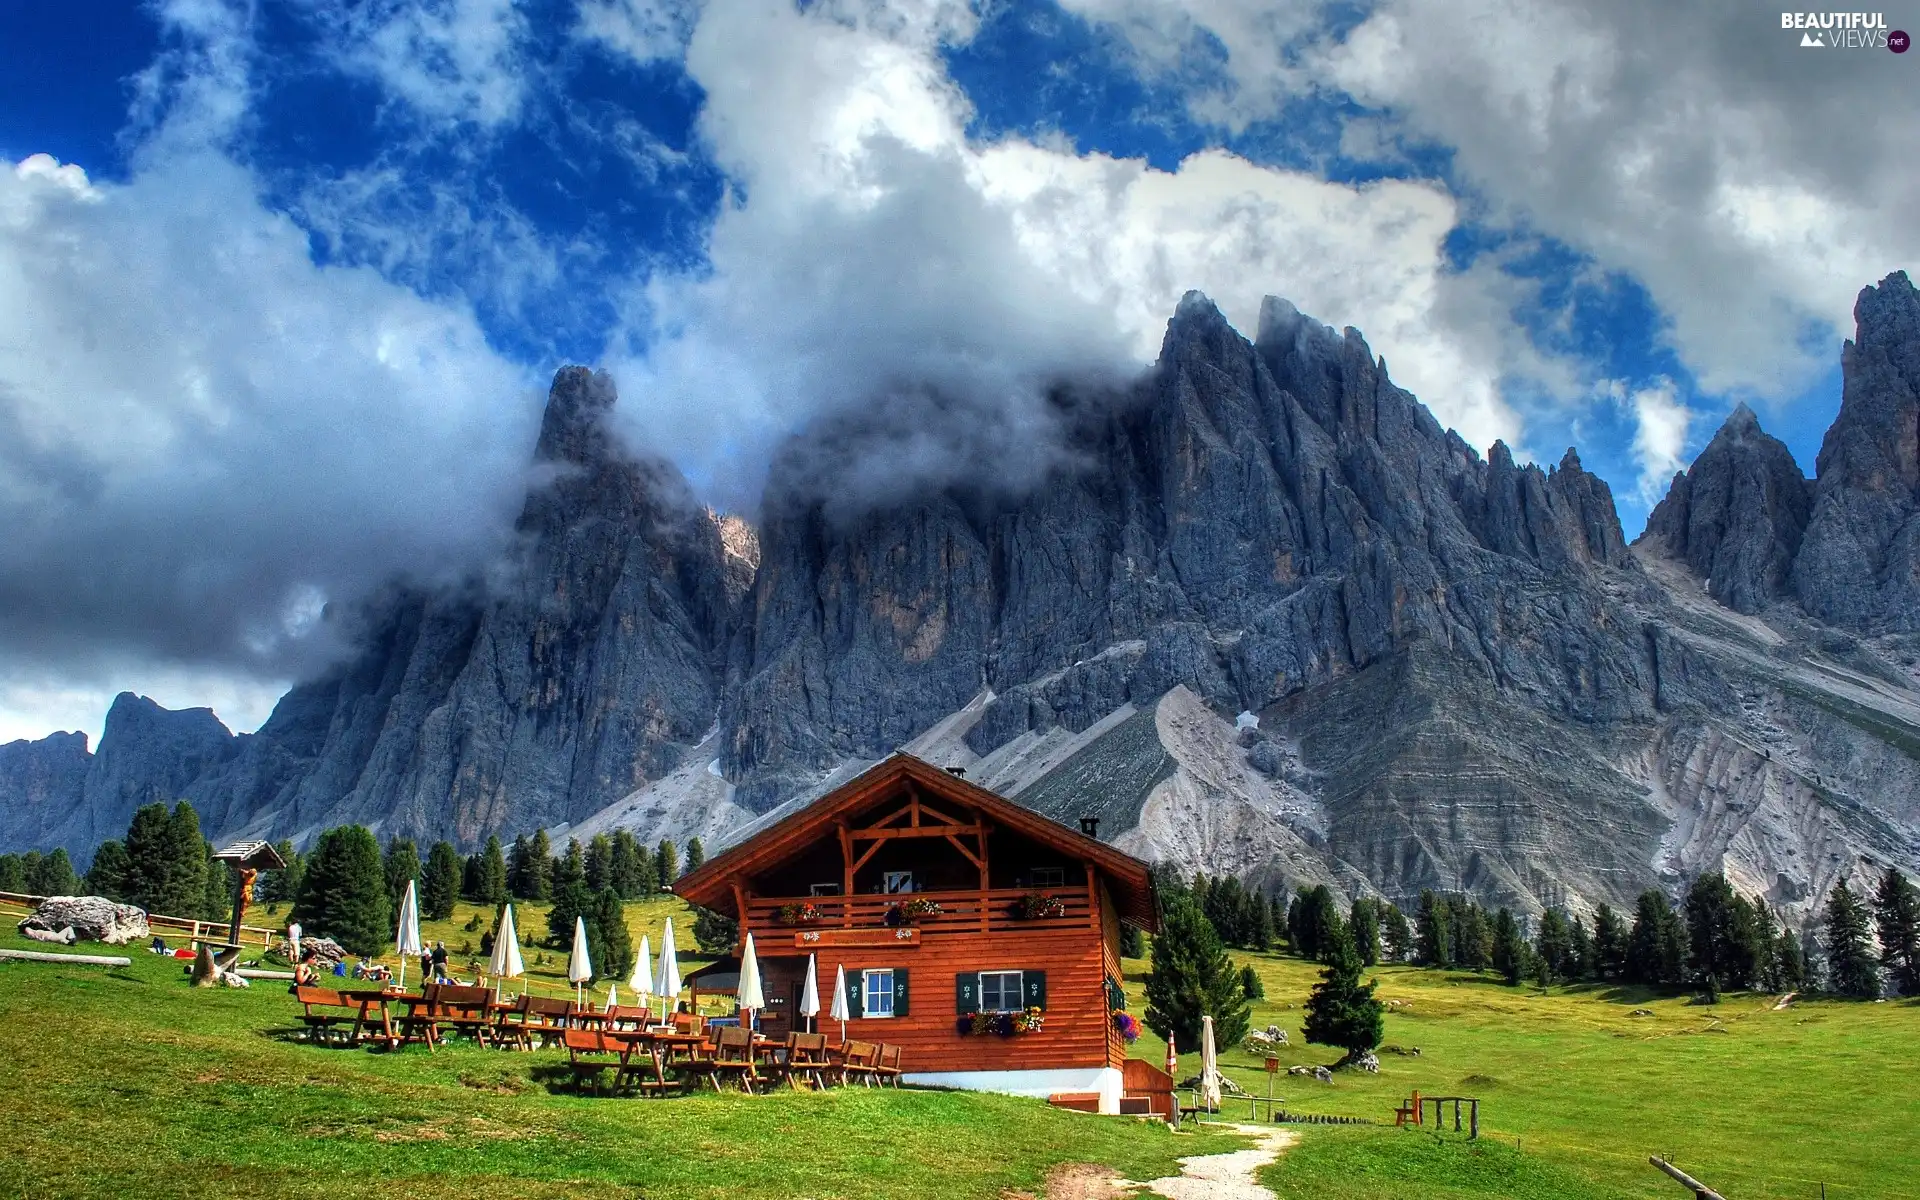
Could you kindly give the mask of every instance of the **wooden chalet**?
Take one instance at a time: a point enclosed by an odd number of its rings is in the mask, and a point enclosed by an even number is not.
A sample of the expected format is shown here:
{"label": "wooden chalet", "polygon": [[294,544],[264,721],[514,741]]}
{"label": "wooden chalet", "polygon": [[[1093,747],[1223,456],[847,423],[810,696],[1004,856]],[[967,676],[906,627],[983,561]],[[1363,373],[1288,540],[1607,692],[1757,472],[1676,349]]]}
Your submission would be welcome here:
{"label": "wooden chalet", "polygon": [[1155,931],[1157,906],[1147,864],[915,757],[901,753],[704,863],[678,880],[674,890],[691,902],[733,917],[754,936],[769,1006],[762,1018],[776,1033],[794,1025],[808,954],[818,955],[819,1030],[837,1036],[839,1024],[828,1017],[837,968],[845,967],[850,996],[848,1038],[903,1046],[907,1082],[1040,1096],[1097,1096],[1100,1111],[1119,1112],[1126,1048],[1111,1014],[1121,1005],[1120,931],[1122,922]]}

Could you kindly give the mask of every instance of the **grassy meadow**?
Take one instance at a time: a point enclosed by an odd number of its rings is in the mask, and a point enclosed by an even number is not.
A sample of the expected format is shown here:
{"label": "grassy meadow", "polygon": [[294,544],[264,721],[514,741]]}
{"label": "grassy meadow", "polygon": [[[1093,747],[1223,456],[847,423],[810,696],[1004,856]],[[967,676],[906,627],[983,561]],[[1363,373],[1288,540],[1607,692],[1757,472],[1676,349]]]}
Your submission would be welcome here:
{"label": "grassy meadow", "polygon": [[[1062,1162],[1097,1162],[1132,1180],[1177,1173],[1178,1157],[1237,1148],[1239,1137],[1052,1111],[1034,1101],[959,1093],[842,1091],[822,1095],[704,1096],[658,1101],[578,1097],[552,1090],[562,1053],[513,1054],[460,1046],[386,1054],[322,1049],[287,1039],[297,1008],[276,982],[241,991],[189,989],[177,964],[132,949],[126,970],[0,962],[0,1087],[17,1105],[6,1155],[0,1155],[0,1196],[332,1196],[373,1188],[382,1196],[857,1197],[999,1198],[1014,1191],[1042,1193],[1046,1172]],[[1329,1199],[1682,1197],[1685,1192],[1646,1165],[1647,1153],[1666,1155],[1736,1200],[1829,1196],[1920,1200],[1919,1004],[1806,1002],[1776,1013],[1769,997],[1732,996],[1711,1007],[1621,988],[1507,988],[1488,977],[1391,967],[1376,972],[1389,1013],[1386,1042],[1421,1055],[1382,1053],[1379,1076],[1340,1072],[1332,1085],[1281,1074],[1275,1088],[1293,1111],[1391,1119],[1391,1108],[1412,1091],[1480,1096],[1483,1139],[1381,1127],[1299,1127],[1301,1141],[1262,1176],[1278,1196]],[[1255,1027],[1278,1023],[1293,1039],[1282,1064],[1331,1063],[1336,1053],[1299,1042],[1300,1005],[1318,974],[1311,964],[1272,955],[1236,955],[1261,973],[1268,998],[1255,1004]],[[664,896],[627,906],[631,934],[659,941],[665,917],[674,915],[684,970],[699,962],[682,902]],[[566,993],[564,951],[528,948],[531,985],[544,994]],[[451,921],[428,923],[424,936],[446,941],[458,974],[477,907],[463,904]],[[1264,1096],[1268,1079],[1258,1060],[1226,1047],[1224,1069],[1246,1090]],[[1144,959],[1126,962],[1132,1008],[1140,1012]],[[543,907],[515,905],[523,930],[544,933]],[[1165,1047],[1147,1033],[1134,1054],[1157,1064]],[[0,946],[32,948],[7,921],[0,925]]]}
{"label": "grassy meadow", "polygon": [[[1486,975],[1393,967],[1370,972],[1389,1011],[1379,1076],[1340,1071],[1331,1085],[1282,1073],[1273,1083],[1291,1111],[1362,1116],[1391,1123],[1393,1107],[1413,1092],[1480,1097],[1482,1140],[1472,1147],[1448,1133],[1306,1127],[1301,1144],[1268,1172],[1267,1183],[1282,1195],[1320,1198],[1499,1196],[1681,1197],[1686,1192],[1646,1164],[1649,1153],[1668,1158],[1734,1200],[1818,1198],[1823,1181],[1830,1197],[1920,1198],[1920,1002],[1803,1001],[1774,1012],[1775,996],[1728,995],[1712,1007],[1623,987],[1511,988]],[[1319,972],[1294,958],[1235,953],[1260,973],[1268,997],[1254,1005],[1254,1028],[1277,1023],[1291,1038],[1281,1064],[1331,1064],[1339,1052],[1301,1042],[1301,1005]],[[1252,1094],[1265,1096],[1268,1080],[1260,1061],[1237,1048],[1223,1053],[1224,1072]],[[1127,960],[1128,990],[1139,1010],[1146,960]],[[1134,1055],[1157,1062],[1165,1047],[1147,1032]],[[1387,1047],[1420,1048],[1418,1057],[1388,1052]]]}

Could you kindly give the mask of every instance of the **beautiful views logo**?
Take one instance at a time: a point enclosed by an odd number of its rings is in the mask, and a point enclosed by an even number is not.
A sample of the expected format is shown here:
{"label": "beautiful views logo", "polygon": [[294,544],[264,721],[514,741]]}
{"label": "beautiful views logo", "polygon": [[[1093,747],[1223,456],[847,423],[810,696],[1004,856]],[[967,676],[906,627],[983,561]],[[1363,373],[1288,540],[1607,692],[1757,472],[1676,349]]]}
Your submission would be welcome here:
{"label": "beautiful views logo", "polygon": [[1896,53],[1905,53],[1911,41],[1905,31],[1889,30],[1883,13],[1841,12],[1782,12],[1781,28],[1803,32],[1799,44],[1803,48],[1889,49]]}

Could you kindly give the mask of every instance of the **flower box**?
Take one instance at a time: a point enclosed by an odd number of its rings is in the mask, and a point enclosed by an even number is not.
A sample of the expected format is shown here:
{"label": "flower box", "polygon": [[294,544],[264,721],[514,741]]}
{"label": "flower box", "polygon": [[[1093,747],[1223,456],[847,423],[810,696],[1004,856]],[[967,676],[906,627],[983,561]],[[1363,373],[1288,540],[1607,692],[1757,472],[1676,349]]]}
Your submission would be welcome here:
{"label": "flower box", "polygon": [[990,1034],[1006,1037],[1010,1037],[1041,1032],[1044,1025],[1044,1011],[1036,1007],[1010,1013],[978,1012],[966,1014],[956,1021],[957,1032],[964,1036],[982,1036]]}
{"label": "flower box", "polygon": [[817,907],[810,902],[782,904],[776,911],[776,918],[785,925],[793,925],[813,923],[821,920],[823,915]]}
{"label": "flower box", "polygon": [[1066,913],[1065,903],[1060,897],[1049,893],[1035,893],[1026,894],[1014,903],[1012,914],[1018,920],[1032,920],[1064,917]]}
{"label": "flower box", "polygon": [[917,897],[892,905],[886,910],[885,923],[890,926],[914,925],[924,918],[943,914],[946,910],[935,901],[922,897]]}

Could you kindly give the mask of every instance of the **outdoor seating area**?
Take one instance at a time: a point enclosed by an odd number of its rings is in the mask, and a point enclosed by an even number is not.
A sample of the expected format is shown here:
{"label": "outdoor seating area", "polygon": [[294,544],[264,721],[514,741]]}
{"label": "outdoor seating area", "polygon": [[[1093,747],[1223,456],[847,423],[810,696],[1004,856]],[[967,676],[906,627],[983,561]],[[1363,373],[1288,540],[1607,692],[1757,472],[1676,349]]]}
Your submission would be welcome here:
{"label": "outdoor seating area", "polygon": [[[756,1020],[756,1013],[766,1008],[752,936],[748,935],[733,981],[740,1015],[705,1019],[698,1012],[698,983],[692,1005],[678,999],[682,986],[671,919],[667,920],[657,972],[652,968],[649,938],[644,935],[626,986],[643,1003],[620,1005],[616,983],[602,1005],[585,998],[583,985],[594,978],[583,925],[578,922],[567,975],[577,984],[575,999],[503,994],[502,984],[524,974],[512,912],[506,905],[488,969],[494,984],[429,981],[410,991],[402,978],[377,989],[344,989],[317,985],[299,977],[289,991],[300,1006],[301,1033],[314,1045],[394,1051],[421,1045],[430,1052],[456,1038],[487,1049],[520,1052],[565,1051],[564,1068],[554,1073],[577,1091],[652,1096],[710,1088],[755,1094],[772,1089],[819,1090],[837,1086],[901,1086],[902,1047],[841,1038]],[[403,899],[395,945],[401,964],[421,953],[415,890],[410,882]],[[800,1010],[809,1021],[823,1012],[810,959]],[[831,1017],[846,1021],[848,988],[843,972],[837,979]]]}
{"label": "outdoor seating area", "polygon": [[772,1089],[819,1090],[839,1086],[899,1086],[903,1053],[899,1046],[854,1040],[836,1043],[827,1034],[797,1031],[773,1038],[728,1019],[708,1020],[690,1012],[655,1012],[645,1006],[597,1004],[532,996],[496,997],[489,988],[431,982],[413,993],[396,988],[351,990],[301,985],[292,988],[307,1041],[327,1047],[396,1050],[409,1046],[439,1047],[456,1038],[499,1051],[563,1051],[571,1087],[600,1094],[661,1095],[707,1088],[757,1093]]}

